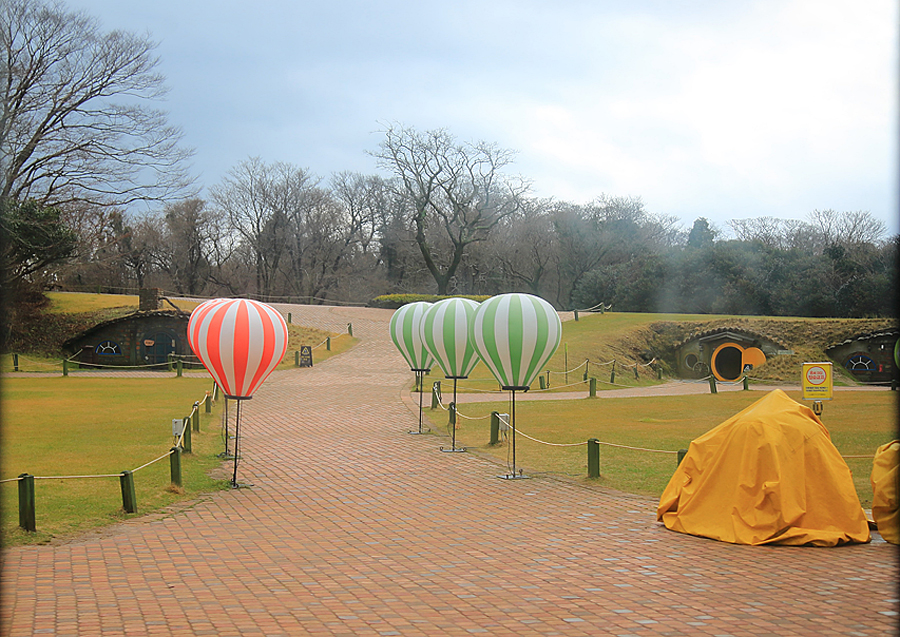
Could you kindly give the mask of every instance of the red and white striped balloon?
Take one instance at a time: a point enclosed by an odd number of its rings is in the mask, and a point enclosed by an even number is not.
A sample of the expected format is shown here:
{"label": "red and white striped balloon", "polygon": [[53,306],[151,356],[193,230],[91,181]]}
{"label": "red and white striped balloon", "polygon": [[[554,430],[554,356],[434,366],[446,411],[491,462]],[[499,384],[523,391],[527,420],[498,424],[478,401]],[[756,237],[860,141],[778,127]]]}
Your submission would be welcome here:
{"label": "red and white striped balloon", "polygon": [[269,305],[246,299],[214,299],[200,305],[192,312],[188,326],[188,338],[190,346],[228,398],[250,398],[283,358],[287,348],[288,337],[286,323],[280,314]]}

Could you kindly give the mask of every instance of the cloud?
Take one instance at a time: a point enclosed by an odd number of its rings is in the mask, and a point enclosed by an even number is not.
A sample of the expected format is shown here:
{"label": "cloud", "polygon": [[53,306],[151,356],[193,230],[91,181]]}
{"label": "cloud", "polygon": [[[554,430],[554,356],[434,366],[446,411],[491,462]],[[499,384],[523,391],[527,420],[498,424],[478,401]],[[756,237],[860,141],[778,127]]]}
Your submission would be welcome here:
{"label": "cloud", "polygon": [[187,4],[166,0],[144,5],[106,0],[82,0],[77,4],[102,17],[108,26],[151,31],[161,42],[163,68],[173,89],[168,107],[198,151],[197,163],[208,186],[248,155],[293,162],[326,177],[333,170],[376,170],[366,151],[377,147],[381,123],[396,122],[424,129],[445,128],[463,140],[488,140],[519,152],[514,169],[533,180],[536,194],[585,202],[603,193],[640,196],[654,212],[679,215],[688,225],[700,215],[723,223],[736,215],[804,218],[814,207],[871,211],[896,230],[896,5],[890,0],[871,0],[864,5],[848,0],[760,0],[738,3],[657,1],[623,2],[500,0],[488,3],[463,0],[453,5],[393,0],[372,4],[345,0],[316,4],[268,0],[252,5],[236,2]]}

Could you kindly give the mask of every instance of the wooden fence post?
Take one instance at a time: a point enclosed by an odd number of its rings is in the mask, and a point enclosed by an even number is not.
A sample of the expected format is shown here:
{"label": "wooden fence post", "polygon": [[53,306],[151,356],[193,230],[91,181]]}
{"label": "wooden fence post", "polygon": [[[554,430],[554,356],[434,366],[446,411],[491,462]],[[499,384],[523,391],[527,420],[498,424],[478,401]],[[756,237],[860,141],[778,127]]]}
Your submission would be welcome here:
{"label": "wooden fence post", "polygon": [[490,427],[490,445],[495,445],[499,443],[499,414],[496,410],[491,412]]}
{"label": "wooden fence post", "polygon": [[599,440],[592,438],[587,441],[587,454],[588,476],[590,478],[600,478],[600,449]]}
{"label": "wooden fence post", "polygon": [[182,486],[181,448],[177,446],[171,447],[170,460],[170,477],[172,483],[178,486]]}
{"label": "wooden fence post", "polygon": [[25,530],[32,532],[36,531],[35,499],[34,476],[27,473],[24,473],[19,476],[18,486],[19,506],[19,526]]}
{"label": "wooden fence post", "polygon": [[126,470],[121,473],[120,478],[121,491],[122,493],[123,508],[126,513],[136,513],[137,511],[135,491],[133,475],[132,471]]}
{"label": "wooden fence post", "polygon": [[184,451],[188,453],[192,453],[191,427],[188,416],[183,419],[183,443]]}

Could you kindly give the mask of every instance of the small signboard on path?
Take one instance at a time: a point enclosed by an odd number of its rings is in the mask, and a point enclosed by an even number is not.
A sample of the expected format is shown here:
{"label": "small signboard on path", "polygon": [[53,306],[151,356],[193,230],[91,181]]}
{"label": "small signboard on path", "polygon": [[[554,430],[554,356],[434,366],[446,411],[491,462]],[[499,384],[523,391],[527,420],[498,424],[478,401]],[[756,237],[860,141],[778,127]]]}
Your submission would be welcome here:
{"label": "small signboard on path", "polygon": [[313,365],[312,349],[310,345],[305,345],[300,347],[299,354],[299,367],[312,367]]}
{"label": "small signboard on path", "polygon": [[812,400],[817,401],[828,400],[832,400],[833,394],[833,387],[832,362],[809,362],[802,365],[802,396],[803,400]]}

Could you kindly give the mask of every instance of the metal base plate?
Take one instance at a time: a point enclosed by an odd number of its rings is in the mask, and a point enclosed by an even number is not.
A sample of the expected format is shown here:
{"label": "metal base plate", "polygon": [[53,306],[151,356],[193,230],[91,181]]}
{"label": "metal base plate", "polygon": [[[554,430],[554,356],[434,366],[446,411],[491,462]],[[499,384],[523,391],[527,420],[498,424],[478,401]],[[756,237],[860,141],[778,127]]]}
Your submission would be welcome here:
{"label": "metal base plate", "polygon": [[466,448],[448,448],[440,447],[440,451],[447,453],[453,453],[466,452]]}
{"label": "metal base plate", "polygon": [[522,474],[507,474],[503,475],[498,475],[497,478],[507,480],[530,479],[530,477],[526,475]]}

